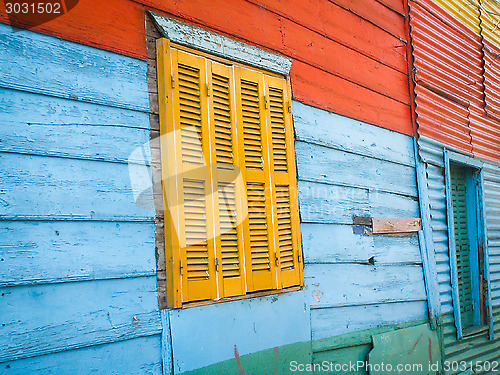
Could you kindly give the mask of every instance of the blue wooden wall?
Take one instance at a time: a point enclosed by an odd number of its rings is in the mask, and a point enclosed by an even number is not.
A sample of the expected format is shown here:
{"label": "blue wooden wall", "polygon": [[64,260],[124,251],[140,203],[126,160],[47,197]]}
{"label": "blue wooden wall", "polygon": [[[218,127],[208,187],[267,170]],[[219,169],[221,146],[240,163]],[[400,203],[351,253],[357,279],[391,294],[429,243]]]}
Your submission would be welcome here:
{"label": "blue wooden wall", "polygon": [[0,25],[0,317],[0,374],[83,374],[92,372],[106,374],[161,374],[161,326],[157,302],[154,211],[141,209],[135,204],[129,177],[128,158],[134,149],[149,141],[150,133],[146,62],[110,53],[27,31],[12,32],[10,26]]}
{"label": "blue wooden wall", "polygon": [[318,340],[380,326],[427,319],[427,307],[418,237],[412,236],[360,235],[353,226],[353,216],[368,216],[374,218],[390,218],[419,217],[412,138],[381,128],[293,102],[293,116],[297,142],[296,149],[301,227],[305,265],[306,294],[311,314],[311,337],[313,341],[313,351],[321,350],[321,358],[326,359],[322,342]]}
{"label": "blue wooden wall", "polygon": [[[297,342],[310,341],[314,361],[333,360],[325,347],[325,339],[382,326],[423,320],[427,318],[427,306],[418,236],[376,236],[359,234],[353,224],[353,216],[388,218],[419,217],[412,137],[404,135],[310,107],[298,102],[293,102],[293,114],[296,137],[296,150],[301,227],[305,265],[305,288],[301,291],[266,297],[171,311],[169,315],[172,337],[174,373],[181,373],[233,359],[235,344],[241,356]],[[361,345],[351,340],[353,346]]]}
{"label": "blue wooden wall", "polygon": [[[155,212],[135,203],[129,175],[129,157],[134,150],[149,141],[150,133],[146,62],[117,55],[27,31],[12,33],[9,27],[0,25],[0,242],[1,264],[0,343],[7,343],[0,353],[0,374],[52,373],[56,374],[97,372],[106,374],[161,373],[161,325],[157,301],[155,251]],[[310,341],[314,351],[320,340],[379,326],[425,319],[427,308],[418,238],[409,236],[367,236],[354,231],[353,216],[388,217],[419,217],[412,143],[411,137],[293,102],[302,239],[305,262],[305,288],[297,292],[168,312],[164,336],[172,333],[173,368],[176,374],[235,358],[235,344],[241,356],[284,345]],[[133,162],[149,169],[151,160]]]}

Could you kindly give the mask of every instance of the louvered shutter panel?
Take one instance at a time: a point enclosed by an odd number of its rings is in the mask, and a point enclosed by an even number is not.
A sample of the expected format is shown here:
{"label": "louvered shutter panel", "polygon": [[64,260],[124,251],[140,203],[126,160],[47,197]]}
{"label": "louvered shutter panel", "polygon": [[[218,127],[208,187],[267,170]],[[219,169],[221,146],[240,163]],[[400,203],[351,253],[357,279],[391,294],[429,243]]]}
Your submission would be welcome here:
{"label": "louvered shutter panel", "polygon": [[277,288],[276,267],[276,259],[274,249],[274,235],[273,230],[269,175],[269,154],[267,138],[263,75],[257,72],[245,69],[236,68],[236,94],[238,106],[238,122],[239,126],[238,141],[238,160],[245,182],[248,213],[243,225],[247,287],[248,291],[255,291]]}
{"label": "louvered shutter panel", "polygon": [[206,59],[180,51],[173,50],[174,106],[174,119],[176,130],[176,158],[179,162],[178,193],[179,204],[183,207],[179,211],[179,229],[181,261],[182,291],[182,302],[187,302],[217,298],[215,267],[215,256],[213,202],[210,162],[210,150],[207,97]]}
{"label": "louvered shutter panel", "polygon": [[467,223],[466,196],[466,172],[464,168],[452,167],[450,171],[452,205],[453,209],[454,230],[458,281],[458,286],[460,306],[460,312],[463,329],[474,325],[472,287],[470,256],[470,246],[468,234]]}
{"label": "louvered shutter panel", "polygon": [[266,100],[267,132],[270,136],[269,141],[272,190],[275,240],[275,245],[278,257],[278,279],[282,288],[300,284],[301,268],[299,264],[300,256],[299,221],[293,143],[293,131],[290,110],[290,94],[285,80],[265,75]]}
{"label": "louvered shutter panel", "polygon": [[242,211],[239,196],[244,192],[239,170],[236,166],[236,136],[233,75],[231,67],[214,62],[210,62],[209,76],[212,159],[212,167],[214,184],[216,240],[219,293],[220,297],[228,297],[245,294],[245,287],[242,232],[241,219]]}

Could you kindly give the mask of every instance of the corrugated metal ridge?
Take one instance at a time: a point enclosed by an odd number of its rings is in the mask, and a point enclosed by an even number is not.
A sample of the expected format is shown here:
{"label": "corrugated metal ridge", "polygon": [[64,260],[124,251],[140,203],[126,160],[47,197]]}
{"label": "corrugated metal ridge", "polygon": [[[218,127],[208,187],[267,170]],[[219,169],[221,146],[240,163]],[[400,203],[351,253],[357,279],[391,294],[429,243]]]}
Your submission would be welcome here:
{"label": "corrugated metal ridge", "polygon": [[494,44],[500,49],[500,30],[499,26],[500,22],[500,4],[489,0],[480,0],[481,23],[480,25],[481,29],[481,33],[485,39]]}

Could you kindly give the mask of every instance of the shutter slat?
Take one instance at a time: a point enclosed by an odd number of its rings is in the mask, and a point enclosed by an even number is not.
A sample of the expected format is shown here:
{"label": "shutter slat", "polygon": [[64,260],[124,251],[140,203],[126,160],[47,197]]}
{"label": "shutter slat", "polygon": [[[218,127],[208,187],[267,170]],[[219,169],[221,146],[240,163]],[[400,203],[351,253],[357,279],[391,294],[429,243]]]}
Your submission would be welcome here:
{"label": "shutter slat", "polygon": [[472,279],[470,263],[470,246],[467,227],[466,192],[466,172],[464,168],[456,167],[451,167],[450,179],[451,183],[451,193],[453,212],[455,240],[455,247],[457,268],[460,310],[462,327],[466,328],[474,325],[473,310],[472,283]]}

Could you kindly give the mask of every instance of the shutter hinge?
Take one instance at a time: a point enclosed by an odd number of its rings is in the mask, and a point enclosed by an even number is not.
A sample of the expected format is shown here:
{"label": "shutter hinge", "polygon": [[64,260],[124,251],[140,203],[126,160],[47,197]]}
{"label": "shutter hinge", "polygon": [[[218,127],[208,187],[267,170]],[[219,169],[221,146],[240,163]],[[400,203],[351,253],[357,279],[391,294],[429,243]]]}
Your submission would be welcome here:
{"label": "shutter hinge", "polygon": [[219,271],[219,262],[217,256],[215,259],[215,265],[216,271]]}
{"label": "shutter hinge", "polygon": [[275,253],[275,264],[277,268],[279,265],[279,258],[278,254]]}
{"label": "shutter hinge", "polygon": [[175,81],[174,74],[172,74],[171,77],[171,84],[172,88],[175,88]]}
{"label": "shutter hinge", "polygon": [[264,96],[265,105],[265,109],[268,109],[268,97],[266,96]]}
{"label": "shutter hinge", "polygon": [[179,263],[180,271],[180,275],[182,275],[183,271],[182,259],[181,261],[180,259]]}
{"label": "shutter hinge", "polygon": [[302,261],[300,252],[297,252],[297,257],[299,265],[301,262]]}
{"label": "shutter hinge", "polygon": [[210,86],[208,82],[206,85],[207,98],[208,97],[210,97]]}
{"label": "shutter hinge", "polygon": [[289,101],[287,107],[288,113],[291,113],[292,111],[291,101],[290,103]]}

